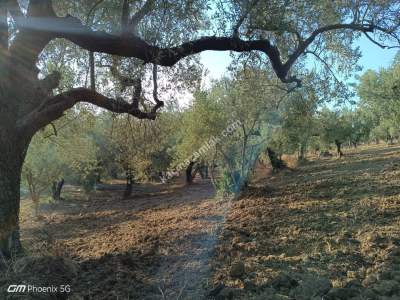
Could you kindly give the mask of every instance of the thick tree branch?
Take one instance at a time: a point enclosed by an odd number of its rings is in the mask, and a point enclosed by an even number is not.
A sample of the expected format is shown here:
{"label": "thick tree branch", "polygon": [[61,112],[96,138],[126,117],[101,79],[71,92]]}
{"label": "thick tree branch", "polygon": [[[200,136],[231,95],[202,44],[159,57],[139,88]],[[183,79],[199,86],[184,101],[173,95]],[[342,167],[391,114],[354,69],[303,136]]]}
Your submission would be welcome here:
{"label": "thick tree branch", "polygon": [[[56,16],[51,6],[51,0],[33,0],[29,7],[28,17],[20,16],[15,19],[20,32],[13,44],[11,51],[21,56],[21,49],[26,49],[21,58],[29,65],[34,64],[38,56],[48,42],[55,38],[65,38],[85,49],[94,52],[99,52],[126,57],[135,57],[144,61],[166,66],[172,66],[182,58],[208,50],[225,51],[230,50],[240,52],[256,50],[262,51],[268,55],[279,78],[285,79],[286,74],[282,69],[278,49],[270,44],[269,40],[246,41],[228,37],[205,37],[170,48],[162,48],[151,45],[135,35],[124,35],[118,36],[93,30],[89,27],[82,24],[80,20],[68,15],[62,18]],[[142,8],[131,18],[130,25],[134,25],[146,15],[154,4],[154,0],[148,0]]]}
{"label": "thick tree branch", "polygon": [[116,113],[126,113],[140,119],[155,119],[159,108],[162,106],[156,106],[149,112],[141,111],[136,105],[127,102],[120,98],[114,99],[105,96],[95,91],[85,88],[75,88],[65,92],[48,98],[36,109],[18,121],[17,125],[20,132],[27,134],[33,133],[55,120],[61,117],[65,111],[73,107],[76,103],[83,102],[89,103]]}
{"label": "thick tree branch", "polygon": [[239,52],[260,51],[266,54],[269,58],[273,68],[278,77],[281,81],[286,83],[295,82],[299,84],[299,80],[293,77],[288,77],[288,72],[297,59],[302,55],[307,48],[319,35],[329,31],[344,29],[365,32],[373,32],[376,28],[371,24],[334,24],[325,26],[317,29],[306,39],[300,42],[299,46],[288,58],[287,62],[282,62],[278,48],[270,43],[268,39],[248,40],[244,40],[233,37],[222,37],[208,36],[184,43],[178,46],[167,48],[161,48],[150,44],[135,35],[123,36],[112,35],[104,32],[92,31],[89,27],[83,26],[79,20],[70,16],[63,18],[52,18],[51,22],[52,26],[45,26],[45,24],[38,22],[31,25],[42,32],[47,32],[51,37],[65,38],[73,42],[79,46],[90,51],[97,52],[101,52],[126,57],[133,57],[141,59],[146,63],[153,63],[165,66],[171,66],[183,58],[208,50],[221,51],[232,51]]}
{"label": "thick tree branch", "polygon": [[[172,66],[183,58],[192,55],[208,50],[245,52],[256,50],[266,53],[270,59],[274,69],[279,78],[284,81],[292,81],[286,77],[287,71],[281,62],[279,50],[267,40],[259,40],[247,41],[235,38],[210,36],[187,42],[175,47],[167,48],[162,48],[148,44],[147,42],[136,36],[132,35],[122,37],[98,31],[92,31],[89,27],[82,25],[79,20],[70,16],[62,18],[52,17],[44,19],[25,19],[19,22],[19,26],[23,28],[29,28],[30,31],[38,31],[41,36],[46,36],[50,39],[57,38],[64,38],[69,40],[81,47],[89,51],[106,53],[126,57],[134,57],[142,60],[146,63],[153,63],[165,66]],[[34,51],[36,55],[38,51]]]}
{"label": "thick tree branch", "polygon": [[153,67],[153,98],[156,103],[156,104],[153,108],[153,109],[155,112],[160,108],[164,106],[164,102],[158,99],[158,68],[156,64],[154,64]]}
{"label": "thick tree branch", "polygon": [[[57,17],[47,4],[41,6],[46,12],[47,18],[21,18],[18,23],[19,27],[30,32],[31,37],[33,32],[38,32],[35,38],[40,40],[40,37],[50,40],[54,38],[65,38],[83,48],[93,52],[99,52],[126,57],[134,57],[142,60],[146,63],[152,63],[165,66],[172,66],[183,58],[208,50],[221,51],[232,51],[239,52],[260,51],[266,54],[269,58],[276,74],[281,81],[287,83],[296,82],[299,86],[301,81],[294,77],[288,76],[289,70],[296,61],[319,35],[328,31],[344,29],[365,32],[373,32],[376,28],[371,24],[332,24],[317,29],[306,39],[301,41],[296,49],[288,58],[287,62],[282,62],[278,48],[267,39],[249,40],[244,40],[234,37],[223,37],[207,36],[169,48],[161,48],[150,44],[133,34],[118,36],[98,31],[94,31],[81,23],[79,19],[69,16],[63,18]],[[142,8],[131,18],[130,25],[134,24],[145,16],[154,5],[154,0],[148,0]],[[38,41],[36,49],[44,47],[45,42]],[[35,47],[31,46],[30,51],[36,54]],[[32,8],[30,14],[37,15],[36,11]],[[35,1],[47,3],[51,0],[45,1],[37,0]]]}
{"label": "thick tree branch", "polygon": [[149,44],[140,38],[133,36],[123,38],[105,33],[101,32],[94,32],[80,26],[72,31],[81,33],[77,34],[66,32],[59,32],[54,34],[58,37],[62,37],[70,40],[83,48],[96,52],[100,52],[127,57],[135,57],[140,59],[147,63],[153,63],[165,66],[172,66],[182,58],[208,50],[225,51],[230,50],[240,52],[255,50],[262,51],[272,56],[279,55],[277,48],[271,45],[268,40],[245,41],[228,37],[215,37],[213,36],[200,38],[200,39],[184,43],[179,46],[168,48],[162,48],[155,46]]}

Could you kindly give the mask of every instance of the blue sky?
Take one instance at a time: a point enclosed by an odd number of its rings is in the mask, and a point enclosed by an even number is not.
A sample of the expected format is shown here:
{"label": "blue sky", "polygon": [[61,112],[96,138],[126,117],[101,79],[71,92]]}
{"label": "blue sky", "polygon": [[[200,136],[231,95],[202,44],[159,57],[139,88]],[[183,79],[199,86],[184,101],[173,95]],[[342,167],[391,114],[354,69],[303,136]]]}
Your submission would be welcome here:
{"label": "blue sky", "polygon": [[379,70],[380,68],[389,66],[393,60],[396,54],[399,49],[382,49],[368,40],[367,38],[363,37],[357,44],[361,50],[363,55],[359,62],[363,67],[363,71],[368,69]]}
{"label": "blue sky", "polygon": [[[360,47],[362,53],[362,57],[358,63],[363,67],[363,72],[368,69],[379,70],[380,68],[389,66],[393,59],[398,49],[382,49],[368,40],[367,38],[363,37],[355,44]],[[213,51],[206,51],[201,54],[201,59],[203,64],[209,71],[209,77],[215,79],[219,78],[226,72],[226,68],[228,67],[231,60],[228,51],[223,52]]]}

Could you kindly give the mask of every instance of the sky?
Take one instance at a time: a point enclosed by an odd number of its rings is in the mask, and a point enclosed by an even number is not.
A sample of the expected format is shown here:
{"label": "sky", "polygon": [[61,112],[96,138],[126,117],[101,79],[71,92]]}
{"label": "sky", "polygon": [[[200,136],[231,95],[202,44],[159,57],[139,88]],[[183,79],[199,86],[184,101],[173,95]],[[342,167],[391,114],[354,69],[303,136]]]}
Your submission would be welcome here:
{"label": "sky", "polygon": [[[363,72],[368,69],[379,70],[380,68],[389,66],[398,50],[399,49],[382,49],[378,46],[374,44],[364,37],[363,37],[355,44],[360,47],[362,54],[359,64],[363,67]],[[228,51],[223,52],[213,51],[206,51],[201,54],[201,60],[204,66],[208,69],[209,73],[209,79],[218,79],[225,73],[228,66],[231,60]]]}
{"label": "sky", "polygon": [[363,37],[357,44],[361,50],[363,55],[359,62],[363,67],[363,71],[369,69],[378,70],[383,67],[387,67],[390,65],[399,49],[382,49],[378,46],[369,41],[367,38]]}

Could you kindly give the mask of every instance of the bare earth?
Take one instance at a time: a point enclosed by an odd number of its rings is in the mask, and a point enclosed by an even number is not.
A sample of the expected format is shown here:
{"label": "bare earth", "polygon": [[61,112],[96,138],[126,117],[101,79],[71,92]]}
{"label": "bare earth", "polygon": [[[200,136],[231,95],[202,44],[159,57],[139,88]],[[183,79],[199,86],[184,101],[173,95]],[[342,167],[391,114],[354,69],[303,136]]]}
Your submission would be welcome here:
{"label": "bare earth", "polygon": [[[400,147],[379,145],[349,150],[343,159],[332,158],[311,160],[293,170],[270,175],[266,180],[259,177],[258,183],[254,186],[231,207],[216,254],[214,262],[216,270],[213,275],[214,283],[223,283],[231,289],[225,293],[236,299],[262,299],[331,300],[400,299]],[[231,275],[233,265],[239,261],[244,264],[245,270],[240,278]]]}
{"label": "bare earth", "polygon": [[42,207],[43,220],[34,223],[27,217],[22,224],[25,243],[30,243],[35,252],[51,251],[51,253],[69,257],[79,264],[78,276],[72,284],[73,291],[78,295],[85,296],[89,299],[124,299],[178,299],[202,299],[210,276],[208,263],[217,238],[216,233],[226,209],[226,202],[214,200],[215,190],[209,180],[199,181],[190,186],[177,183],[172,185],[148,184],[136,188],[131,199],[122,200],[122,191],[99,191],[88,201],[83,199],[67,201],[60,204]]}
{"label": "bare earth", "polygon": [[66,200],[58,204],[43,204],[41,221],[33,221],[30,216],[29,201],[24,201],[21,221],[23,244],[34,254],[68,257],[77,267],[75,279],[71,283],[73,293],[67,299],[205,299],[207,293],[218,299],[294,299],[298,300],[371,299],[400,299],[400,147],[377,145],[348,151],[343,159],[330,158],[320,159],[315,158],[293,170],[272,174],[267,168],[258,168],[251,188],[232,202],[216,199],[211,182],[198,180],[191,187],[179,182],[170,185],[150,184],[137,186],[131,199],[122,200],[122,191],[98,191],[87,201],[78,190],[65,192]]}

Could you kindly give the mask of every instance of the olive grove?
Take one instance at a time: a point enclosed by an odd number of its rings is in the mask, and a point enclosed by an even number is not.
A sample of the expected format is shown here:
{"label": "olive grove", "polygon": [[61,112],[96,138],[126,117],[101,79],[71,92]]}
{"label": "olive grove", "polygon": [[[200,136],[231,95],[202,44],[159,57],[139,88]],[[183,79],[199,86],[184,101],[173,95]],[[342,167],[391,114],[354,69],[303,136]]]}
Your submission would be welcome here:
{"label": "olive grove", "polygon": [[[37,132],[61,117],[78,103],[88,103],[118,114],[128,114],[138,119],[155,119],[164,105],[164,100],[168,95],[169,83],[179,82],[183,74],[198,74],[195,55],[207,50],[239,52],[238,60],[249,59],[269,64],[272,73],[290,89],[302,86],[302,78],[308,70],[304,62],[309,56],[321,62],[321,77],[328,73],[325,62],[329,62],[329,69],[335,68],[349,75],[355,66],[353,62],[359,55],[358,50],[350,46],[361,34],[382,47],[390,47],[399,43],[399,1],[259,1],[255,0],[243,1],[232,0],[219,3],[204,0],[186,1],[150,0],[144,1],[114,0],[94,1],[6,0],[0,3],[0,153],[0,252],[7,257],[13,252],[20,250],[19,233],[20,184],[22,168],[30,142]],[[90,66],[90,87],[85,78],[82,63],[87,61]],[[62,67],[56,64],[63,57]],[[68,54],[77,60],[69,60]],[[146,89],[145,82],[151,83]]]}

